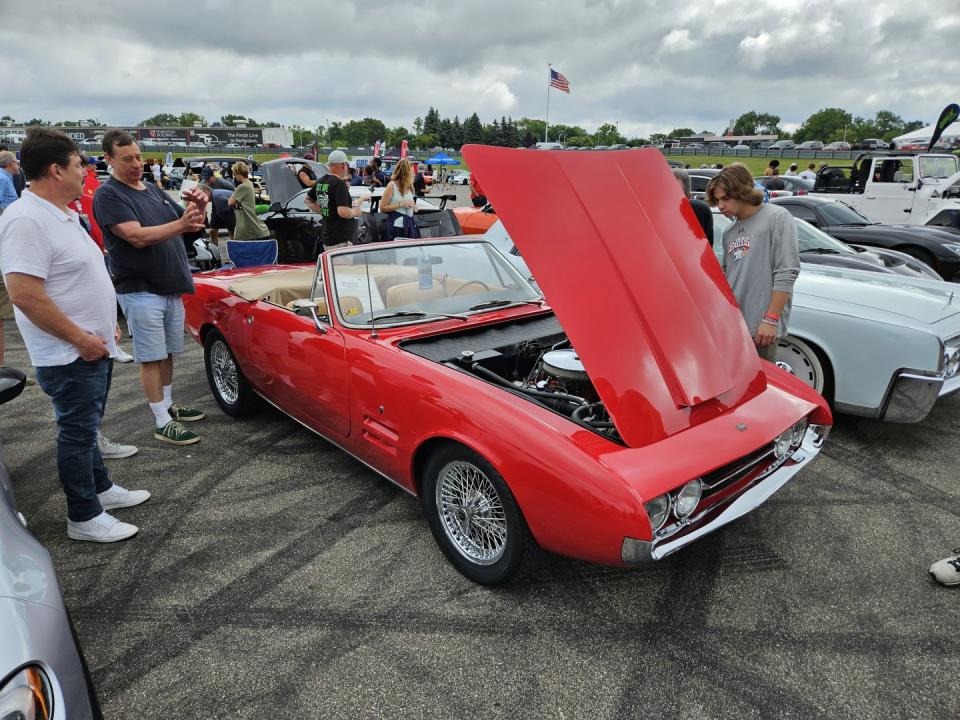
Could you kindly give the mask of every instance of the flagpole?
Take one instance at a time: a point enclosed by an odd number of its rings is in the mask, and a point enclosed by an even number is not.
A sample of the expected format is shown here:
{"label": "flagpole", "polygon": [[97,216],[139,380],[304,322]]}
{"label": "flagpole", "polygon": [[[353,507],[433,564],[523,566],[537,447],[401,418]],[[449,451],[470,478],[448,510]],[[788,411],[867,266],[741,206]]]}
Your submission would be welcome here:
{"label": "flagpole", "polygon": [[549,105],[551,78],[551,73],[552,65],[548,63],[548,75],[547,98],[546,110],[545,131],[544,142],[548,142],[549,113]]}

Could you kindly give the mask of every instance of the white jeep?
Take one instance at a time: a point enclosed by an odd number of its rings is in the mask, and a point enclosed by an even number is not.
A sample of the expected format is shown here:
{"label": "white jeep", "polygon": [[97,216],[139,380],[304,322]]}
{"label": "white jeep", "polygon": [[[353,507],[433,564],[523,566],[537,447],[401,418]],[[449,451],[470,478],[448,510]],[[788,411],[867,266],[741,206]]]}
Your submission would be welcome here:
{"label": "white jeep", "polygon": [[925,224],[949,227],[960,230],[960,168],[957,156],[950,154],[918,154],[887,152],[871,152],[859,155],[851,166],[826,166],[818,172],[812,192],[818,196],[841,200],[873,220],[889,224]]}

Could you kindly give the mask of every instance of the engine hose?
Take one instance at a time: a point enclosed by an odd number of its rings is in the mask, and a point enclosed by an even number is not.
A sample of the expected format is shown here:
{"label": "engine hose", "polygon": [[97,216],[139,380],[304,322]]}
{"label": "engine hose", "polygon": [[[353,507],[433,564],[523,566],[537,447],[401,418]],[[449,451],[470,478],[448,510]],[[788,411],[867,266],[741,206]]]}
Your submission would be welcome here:
{"label": "engine hose", "polygon": [[609,421],[592,420],[584,417],[586,415],[592,415],[596,408],[604,410],[602,403],[593,403],[581,406],[574,410],[571,416],[573,420],[594,429],[614,429],[615,425]]}
{"label": "engine hose", "polygon": [[559,392],[553,393],[516,386],[512,383],[484,367],[476,363],[471,366],[471,370],[500,385],[523,393],[539,399],[549,400],[554,402],[563,401],[575,405],[579,408],[586,405],[587,401],[583,398],[565,393]]}

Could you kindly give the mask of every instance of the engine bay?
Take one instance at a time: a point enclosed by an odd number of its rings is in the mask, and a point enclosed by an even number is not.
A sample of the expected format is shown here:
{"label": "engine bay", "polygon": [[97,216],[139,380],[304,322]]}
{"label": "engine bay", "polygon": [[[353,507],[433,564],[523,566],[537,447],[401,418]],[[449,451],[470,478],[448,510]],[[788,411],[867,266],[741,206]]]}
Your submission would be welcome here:
{"label": "engine bay", "polygon": [[623,443],[577,353],[553,315],[502,326],[496,326],[434,338],[411,340],[401,344],[403,349],[426,358],[438,361],[519,394],[568,418],[572,421],[617,443]]}

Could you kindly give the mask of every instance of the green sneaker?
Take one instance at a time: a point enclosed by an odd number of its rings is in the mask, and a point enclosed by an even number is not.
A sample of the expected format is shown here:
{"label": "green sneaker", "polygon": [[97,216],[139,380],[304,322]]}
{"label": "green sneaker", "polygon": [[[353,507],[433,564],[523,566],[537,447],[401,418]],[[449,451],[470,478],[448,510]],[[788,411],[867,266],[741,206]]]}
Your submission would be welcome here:
{"label": "green sneaker", "polygon": [[155,429],[154,438],[162,441],[177,445],[184,445],[196,443],[200,440],[200,436],[196,433],[185,429],[178,421],[172,420],[162,427]]}
{"label": "green sneaker", "polygon": [[173,403],[168,409],[168,411],[173,420],[180,422],[191,422],[198,421],[205,418],[205,413],[199,410],[181,405],[177,403]]}

